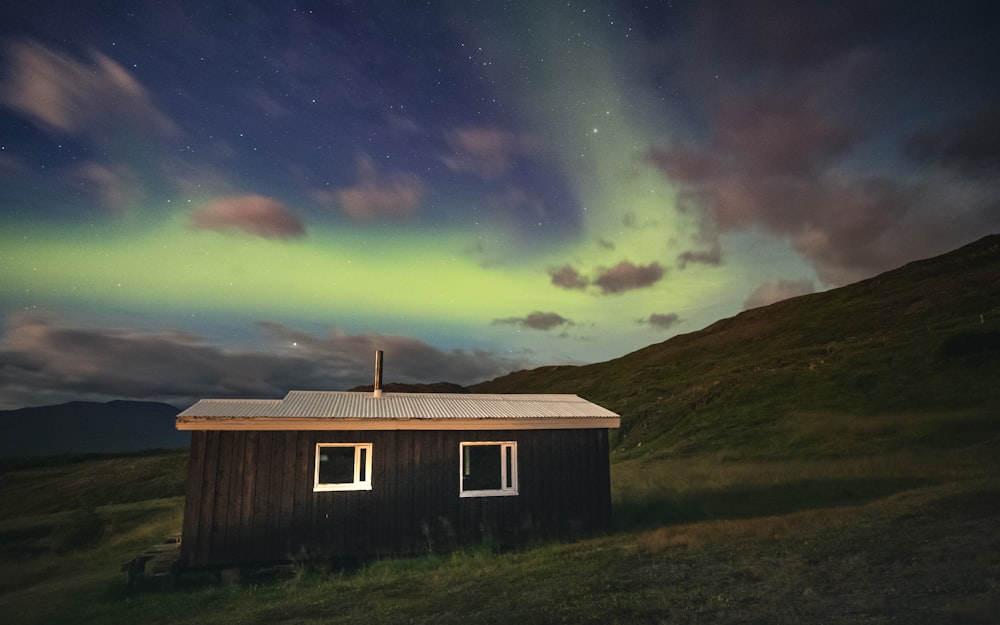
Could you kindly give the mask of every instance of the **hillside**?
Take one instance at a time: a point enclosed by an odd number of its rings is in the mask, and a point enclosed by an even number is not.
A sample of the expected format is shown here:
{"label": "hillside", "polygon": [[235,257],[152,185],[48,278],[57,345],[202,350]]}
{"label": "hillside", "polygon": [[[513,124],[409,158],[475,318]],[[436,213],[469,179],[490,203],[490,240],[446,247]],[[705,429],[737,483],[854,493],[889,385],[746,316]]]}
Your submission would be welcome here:
{"label": "hillside", "polygon": [[580,367],[549,367],[516,373],[475,387],[476,392],[572,392],[608,405],[624,415],[610,469],[614,532],[582,541],[533,544],[514,551],[501,551],[486,538],[483,547],[451,552],[430,548],[424,557],[373,561],[345,569],[297,560],[289,570],[248,575],[239,581],[191,574],[172,586],[152,584],[127,589],[120,564],[181,528],[187,454],[178,451],[66,462],[51,458],[23,466],[8,461],[0,491],[0,612],[8,623],[36,625],[67,621],[108,625],[131,623],[521,623],[684,623],[995,624],[1000,610],[1000,404],[995,380],[1000,379],[1000,237],[991,237],[950,254],[913,264],[856,285],[759,308],[609,362]]}
{"label": "hillside", "polygon": [[[608,362],[584,366],[558,366],[518,372],[469,387],[472,392],[573,392],[619,412],[623,418],[617,441],[619,449],[643,446],[642,453],[682,453],[714,449],[737,455],[782,455],[791,443],[814,446],[817,453],[838,454],[831,441],[786,440],[781,434],[784,422],[851,415],[855,423],[844,439],[871,440],[878,437],[878,422],[892,430],[882,437],[896,442],[900,419],[919,424],[909,435],[933,439],[946,429],[950,438],[996,437],[998,433],[996,411],[1000,404],[1000,275],[1000,235],[992,235],[950,253],[910,264],[867,280],[830,291],[790,299],[724,319],[700,331],[675,337]],[[947,423],[932,416],[948,414]]]}

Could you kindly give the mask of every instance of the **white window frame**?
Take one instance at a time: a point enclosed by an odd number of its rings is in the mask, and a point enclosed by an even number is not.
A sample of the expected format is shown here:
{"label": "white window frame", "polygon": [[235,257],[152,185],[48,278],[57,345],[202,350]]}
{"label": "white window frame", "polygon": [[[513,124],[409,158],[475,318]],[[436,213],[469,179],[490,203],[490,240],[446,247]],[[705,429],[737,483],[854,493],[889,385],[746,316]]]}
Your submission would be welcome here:
{"label": "white window frame", "polygon": [[[517,441],[461,441],[459,451],[459,494],[460,498],[481,497],[512,496],[518,495]],[[501,476],[501,488],[497,490],[465,490],[464,486],[465,458],[465,448],[474,446],[500,446]],[[511,460],[509,472],[507,458],[509,452]]]}
{"label": "white window frame", "polygon": [[[372,443],[317,443],[315,450],[314,492],[372,490]],[[352,482],[334,483],[320,483],[320,461],[323,448],[354,448],[354,469]]]}

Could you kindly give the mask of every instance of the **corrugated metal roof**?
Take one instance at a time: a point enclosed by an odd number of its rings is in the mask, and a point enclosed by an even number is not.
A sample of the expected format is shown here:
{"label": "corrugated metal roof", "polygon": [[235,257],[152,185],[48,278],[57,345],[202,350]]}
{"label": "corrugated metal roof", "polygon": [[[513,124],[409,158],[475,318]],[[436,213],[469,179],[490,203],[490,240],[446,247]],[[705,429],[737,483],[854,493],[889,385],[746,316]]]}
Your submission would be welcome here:
{"label": "corrugated metal roof", "polygon": [[241,418],[268,417],[283,400],[275,399],[202,399],[178,415],[178,417],[216,417]]}
{"label": "corrugated metal roof", "polygon": [[574,395],[558,394],[513,395],[485,394],[384,393],[380,398],[369,393],[353,392],[291,391],[272,415],[279,417],[382,419],[491,419],[595,417],[618,417],[616,413]]}
{"label": "corrugated metal roof", "polygon": [[565,394],[481,394],[384,393],[376,398],[372,393],[328,391],[291,391],[283,400],[202,400],[178,415],[179,418],[259,418],[421,420],[587,418],[618,418],[618,414],[575,395]]}

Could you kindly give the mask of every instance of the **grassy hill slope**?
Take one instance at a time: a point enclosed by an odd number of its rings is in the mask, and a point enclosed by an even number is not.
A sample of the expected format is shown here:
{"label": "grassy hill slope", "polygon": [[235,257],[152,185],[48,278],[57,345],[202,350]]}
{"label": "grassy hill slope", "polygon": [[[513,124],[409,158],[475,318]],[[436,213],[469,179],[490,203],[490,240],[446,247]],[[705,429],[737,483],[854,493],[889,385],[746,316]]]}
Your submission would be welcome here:
{"label": "grassy hill slope", "polygon": [[369,563],[348,572],[300,562],[287,574],[225,583],[194,578],[172,587],[127,589],[119,565],[181,525],[185,454],[172,452],[35,464],[0,462],[0,619],[10,624],[85,623],[256,624],[451,623],[691,623],[996,624],[1000,608],[1000,411],[996,380],[1000,379],[1000,237],[991,237],[943,257],[922,261],[858,284],[757,309],[609,362],[582,367],[550,367],[512,374],[473,388],[478,392],[571,392],[605,404],[624,415],[611,466],[614,533],[579,542],[530,545],[512,553],[483,548]]}
{"label": "grassy hill slope", "polygon": [[[882,437],[890,446],[906,443],[898,434],[939,444],[959,444],[971,438],[996,435],[1000,399],[1000,287],[1000,235],[992,235],[946,255],[920,261],[849,286],[786,300],[720,321],[700,331],[676,337],[607,362],[584,366],[558,366],[518,372],[470,387],[473,392],[573,392],[619,412],[623,418],[617,441],[619,448],[660,455],[715,450],[738,456],[761,456],[852,453],[844,446]],[[842,446],[828,440],[809,441],[801,425],[841,416],[847,428]],[[962,441],[940,440],[943,430]]]}

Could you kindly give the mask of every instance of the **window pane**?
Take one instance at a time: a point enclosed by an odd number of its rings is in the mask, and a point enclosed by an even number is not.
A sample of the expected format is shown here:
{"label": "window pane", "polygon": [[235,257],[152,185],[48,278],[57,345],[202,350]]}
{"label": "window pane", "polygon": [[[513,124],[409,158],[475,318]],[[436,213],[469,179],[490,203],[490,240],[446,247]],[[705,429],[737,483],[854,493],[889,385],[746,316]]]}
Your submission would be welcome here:
{"label": "window pane", "polygon": [[345,447],[324,447],[320,449],[319,466],[319,483],[324,484],[354,483],[354,472],[355,446]]}
{"label": "window pane", "polygon": [[366,482],[367,454],[367,449],[363,447],[358,448],[359,458],[359,482]]}
{"label": "window pane", "polygon": [[464,447],[463,480],[463,490],[467,491],[484,490],[501,490],[501,445],[469,445]]}
{"label": "window pane", "polygon": [[513,487],[513,477],[514,473],[513,464],[513,447],[509,445],[504,447],[506,458],[506,482],[505,487],[509,489]]}

